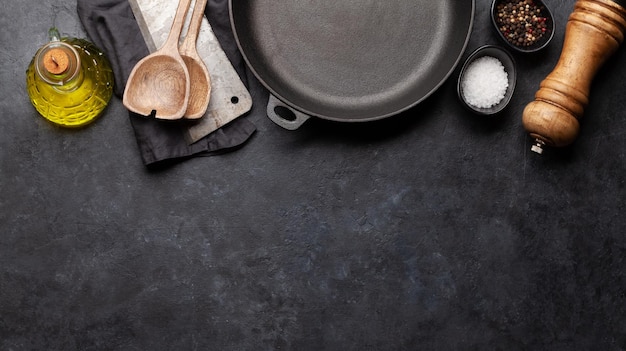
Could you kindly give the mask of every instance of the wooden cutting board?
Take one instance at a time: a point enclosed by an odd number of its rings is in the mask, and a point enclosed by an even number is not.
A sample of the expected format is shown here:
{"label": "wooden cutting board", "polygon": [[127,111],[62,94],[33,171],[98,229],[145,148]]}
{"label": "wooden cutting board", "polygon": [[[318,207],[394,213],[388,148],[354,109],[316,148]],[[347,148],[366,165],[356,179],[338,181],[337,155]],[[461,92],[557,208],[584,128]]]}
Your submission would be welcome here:
{"label": "wooden cutting board", "polygon": [[[250,110],[252,106],[252,98],[222,49],[205,16],[201,25],[197,43],[197,49],[200,56],[204,61],[210,74],[212,87],[209,105],[204,116],[196,122],[190,120],[186,138],[190,144],[196,142],[212,132],[241,116]],[[168,36],[177,7],[177,1],[165,0],[128,0],[141,30],[143,37],[150,52],[154,52],[163,45]],[[185,35],[192,10],[195,4],[195,0],[191,4],[181,39]]]}

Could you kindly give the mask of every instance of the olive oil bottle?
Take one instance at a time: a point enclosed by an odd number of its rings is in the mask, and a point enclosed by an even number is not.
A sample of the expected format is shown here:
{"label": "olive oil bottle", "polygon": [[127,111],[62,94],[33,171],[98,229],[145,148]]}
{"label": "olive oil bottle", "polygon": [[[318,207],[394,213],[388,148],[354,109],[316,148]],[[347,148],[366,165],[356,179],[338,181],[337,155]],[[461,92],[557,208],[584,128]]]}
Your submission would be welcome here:
{"label": "olive oil bottle", "polygon": [[49,30],[50,41],[39,49],[30,63],[26,72],[26,79],[28,94],[33,105],[40,115],[57,125],[65,127],[80,127],[88,124],[97,118],[107,105],[112,95],[114,80],[110,63],[103,53],[92,43],[83,39],[67,37],[61,38],[57,29],[53,28]]}

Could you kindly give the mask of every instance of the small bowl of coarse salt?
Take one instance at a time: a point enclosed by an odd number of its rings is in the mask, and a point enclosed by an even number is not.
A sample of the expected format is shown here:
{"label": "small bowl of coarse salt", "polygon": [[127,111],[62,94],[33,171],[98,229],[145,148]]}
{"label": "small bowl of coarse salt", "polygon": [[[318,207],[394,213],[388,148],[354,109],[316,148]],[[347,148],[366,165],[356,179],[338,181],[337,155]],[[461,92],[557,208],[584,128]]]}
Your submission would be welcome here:
{"label": "small bowl of coarse salt", "polygon": [[458,80],[457,90],[460,101],[469,109],[478,115],[492,115],[500,112],[507,106],[513,95],[516,83],[516,72],[515,61],[509,52],[498,46],[486,45],[477,49],[469,55],[461,69]]}

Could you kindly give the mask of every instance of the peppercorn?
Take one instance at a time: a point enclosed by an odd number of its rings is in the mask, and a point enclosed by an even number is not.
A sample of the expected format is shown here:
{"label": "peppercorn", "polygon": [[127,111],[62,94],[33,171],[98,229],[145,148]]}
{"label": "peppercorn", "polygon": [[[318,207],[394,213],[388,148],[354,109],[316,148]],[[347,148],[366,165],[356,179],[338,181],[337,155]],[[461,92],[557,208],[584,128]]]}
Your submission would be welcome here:
{"label": "peppercorn", "polygon": [[498,4],[496,8],[497,12],[496,21],[498,28],[506,40],[515,46],[528,47],[538,42],[549,30],[546,22],[547,18],[541,14],[546,10],[542,5],[538,5],[532,0],[509,0]]}

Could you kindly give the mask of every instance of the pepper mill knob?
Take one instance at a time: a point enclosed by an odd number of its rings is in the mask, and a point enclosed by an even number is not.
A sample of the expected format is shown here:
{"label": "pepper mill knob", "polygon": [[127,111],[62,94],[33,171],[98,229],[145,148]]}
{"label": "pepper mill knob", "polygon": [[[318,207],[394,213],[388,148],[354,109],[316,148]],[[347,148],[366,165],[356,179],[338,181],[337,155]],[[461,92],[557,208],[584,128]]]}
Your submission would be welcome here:
{"label": "pepper mill knob", "polygon": [[540,84],[540,88],[535,95],[535,99],[526,106],[523,112],[523,126],[535,141],[531,150],[542,154],[544,145],[562,147],[570,144],[577,138],[580,128],[579,124],[589,100],[589,93],[592,81],[598,70],[611,55],[616,51],[623,41],[626,30],[626,9],[623,1],[601,0],[578,0],[567,23],[563,48],[559,59],[554,69]]}

